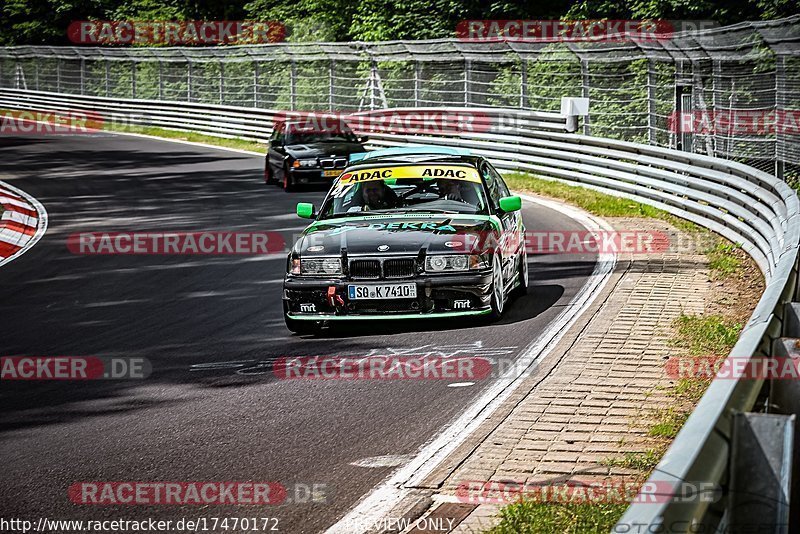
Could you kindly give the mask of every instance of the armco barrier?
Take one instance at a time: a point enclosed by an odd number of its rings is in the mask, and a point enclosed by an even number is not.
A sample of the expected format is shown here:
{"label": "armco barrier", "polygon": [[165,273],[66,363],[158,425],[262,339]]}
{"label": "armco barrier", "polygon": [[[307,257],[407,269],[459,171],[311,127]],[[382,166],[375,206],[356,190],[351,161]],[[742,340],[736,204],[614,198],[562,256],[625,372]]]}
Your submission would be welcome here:
{"label": "armco barrier", "polygon": [[[471,109],[489,124],[478,131],[443,132],[433,136],[369,132],[371,146],[393,146],[411,144],[458,145],[488,157],[500,169],[529,172],[649,204],[703,226],[739,244],[755,259],[766,279],[766,290],[731,353],[731,357],[750,359],[771,354],[773,342],[783,334],[783,305],[795,297],[797,274],[797,254],[800,241],[800,205],[796,194],[784,182],[746,165],[710,157],[610,139],[586,137],[565,132],[565,118],[556,114],[492,108],[449,108],[434,111],[464,113]],[[173,102],[111,99],[5,89],[0,89],[0,109],[79,110],[132,117],[131,123],[267,141],[275,111]],[[714,380],[651,477],[650,481],[726,484],[728,475],[733,413],[753,410],[764,381],[756,380]],[[706,499],[632,505],[618,525],[619,532],[640,532],[629,525],[648,525],[654,528],[677,521],[718,521],[719,509],[710,512]],[[513,128],[509,128],[507,118],[513,118]]]}

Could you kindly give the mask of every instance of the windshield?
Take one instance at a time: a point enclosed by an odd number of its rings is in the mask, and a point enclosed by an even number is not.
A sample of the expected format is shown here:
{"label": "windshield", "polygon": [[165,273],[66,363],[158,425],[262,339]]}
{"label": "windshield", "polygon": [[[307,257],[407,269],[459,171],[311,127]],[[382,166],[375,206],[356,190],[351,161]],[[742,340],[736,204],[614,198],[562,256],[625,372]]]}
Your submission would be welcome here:
{"label": "windshield", "polygon": [[474,167],[451,165],[411,165],[407,166],[361,169],[344,173],[332,188],[321,209],[321,219],[369,213],[448,213],[487,214],[488,210],[482,182]]}
{"label": "windshield", "polygon": [[351,131],[340,129],[337,131],[309,131],[307,132],[296,130],[287,129],[285,140],[285,145],[309,144],[331,142],[343,142],[358,143],[357,136]]}

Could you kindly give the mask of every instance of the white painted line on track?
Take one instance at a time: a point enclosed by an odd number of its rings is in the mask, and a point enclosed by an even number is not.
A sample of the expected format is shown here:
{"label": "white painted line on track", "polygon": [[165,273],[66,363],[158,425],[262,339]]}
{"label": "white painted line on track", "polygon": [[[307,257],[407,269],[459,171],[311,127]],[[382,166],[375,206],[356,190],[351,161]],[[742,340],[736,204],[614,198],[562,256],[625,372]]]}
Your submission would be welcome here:
{"label": "white painted line on track", "polygon": [[[354,526],[377,525],[391,513],[396,517],[406,511],[394,509],[406,498],[411,495],[414,486],[423,480],[459,446],[516,390],[540,359],[549,353],[569,328],[573,325],[599,294],[609,279],[617,260],[616,253],[600,253],[594,271],[581,289],[542,333],[523,350],[515,365],[499,378],[470,405],[466,407],[462,415],[453,421],[436,436],[423,446],[412,460],[393,473],[369,493],[341,519],[327,530],[327,534],[352,534]],[[606,222],[574,207],[559,202],[523,195],[519,195],[525,200],[559,212],[578,222],[590,231],[613,231],[612,227]]]}

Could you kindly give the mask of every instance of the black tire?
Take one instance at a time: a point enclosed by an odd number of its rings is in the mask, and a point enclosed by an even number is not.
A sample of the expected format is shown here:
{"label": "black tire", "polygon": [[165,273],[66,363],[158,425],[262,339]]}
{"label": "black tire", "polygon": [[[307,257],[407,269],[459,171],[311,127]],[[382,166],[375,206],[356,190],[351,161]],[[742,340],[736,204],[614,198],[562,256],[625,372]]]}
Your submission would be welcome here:
{"label": "black tire", "polygon": [[266,185],[270,185],[275,183],[274,175],[273,175],[268,159],[265,164],[264,177],[264,181]]}
{"label": "black tire", "polygon": [[519,262],[517,274],[517,280],[518,284],[513,291],[513,297],[518,298],[526,295],[528,291],[529,273],[527,259],[527,251],[523,245],[521,254],[519,256]]}
{"label": "black tire", "polygon": [[492,269],[491,297],[490,301],[491,311],[488,315],[489,321],[499,320],[502,316],[505,305],[505,298],[502,271],[502,262],[499,254],[493,254]]}
{"label": "black tire", "polygon": [[296,190],[296,186],[293,181],[290,174],[288,166],[284,165],[284,170],[282,186],[285,192],[291,192]]}

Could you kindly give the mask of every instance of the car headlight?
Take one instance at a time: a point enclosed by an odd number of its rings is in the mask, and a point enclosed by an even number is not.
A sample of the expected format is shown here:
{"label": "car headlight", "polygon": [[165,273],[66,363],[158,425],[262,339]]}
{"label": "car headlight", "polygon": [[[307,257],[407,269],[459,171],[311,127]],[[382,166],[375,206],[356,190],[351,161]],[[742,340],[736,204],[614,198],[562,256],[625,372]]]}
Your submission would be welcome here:
{"label": "car headlight", "polygon": [[425,266],[426,272],[466,271],[472,269],[483,269],[488,267],[488,261],[483,255],[470,255],[463,254],[459,255],[432,255],[427,257]]}
{"label": "car headlight", "polygon": [[300,168],[317,167],[317,159],[299,159],[294,161],[292,165],[295,168]]}
{"label": "car headlight", "polygon": [[326,275],[336,275],[342,273],[341,260],[338,258],[312,258],[308,259],[294,260],[299,262],[299,273],[295,273],[293,268],[293,274]]}

